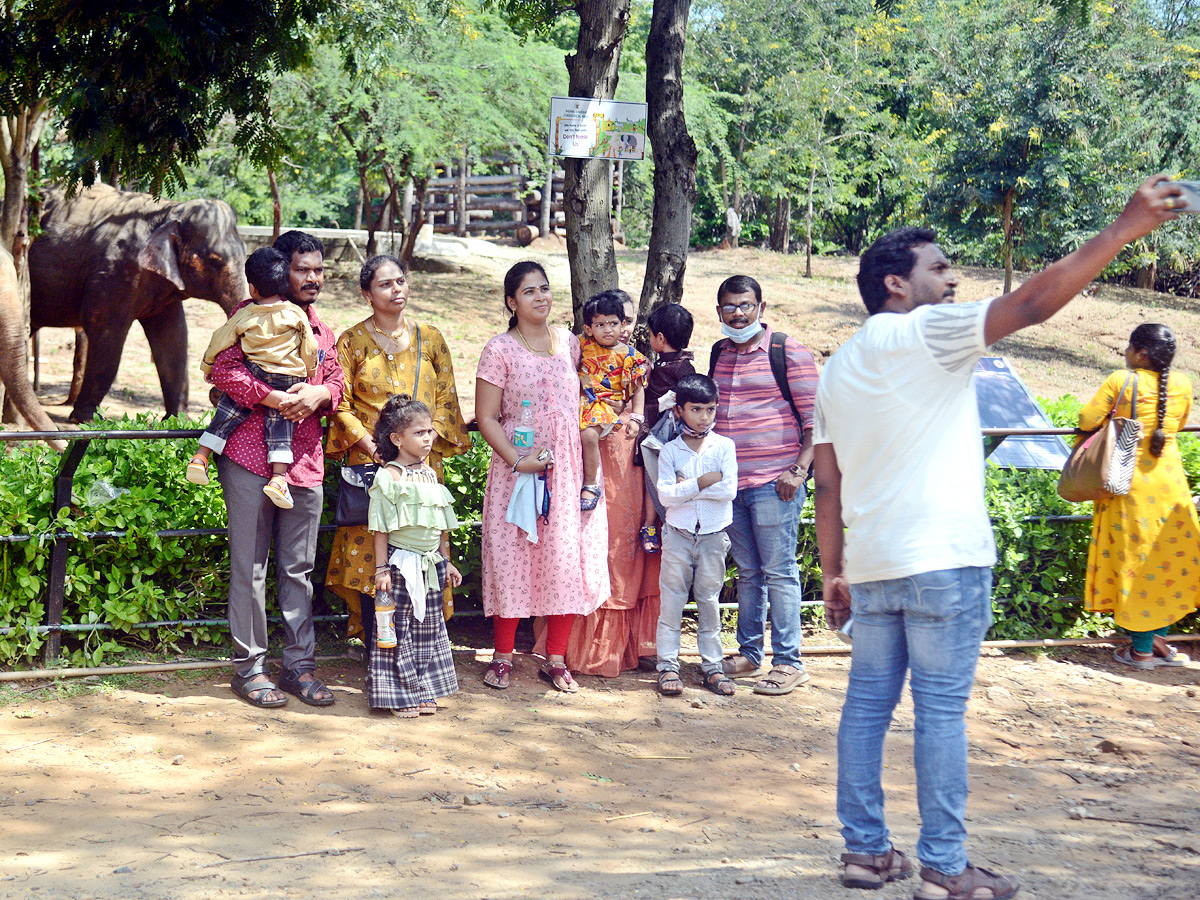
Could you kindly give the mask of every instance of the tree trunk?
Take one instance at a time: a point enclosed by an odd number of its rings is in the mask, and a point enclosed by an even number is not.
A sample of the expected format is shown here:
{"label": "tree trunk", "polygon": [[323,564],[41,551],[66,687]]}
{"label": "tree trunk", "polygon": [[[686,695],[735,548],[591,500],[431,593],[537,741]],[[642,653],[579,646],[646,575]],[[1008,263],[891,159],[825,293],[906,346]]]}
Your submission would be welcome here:
{"label": "tree trunk", "polygon": [[421,229],[425,222],[425,203],[429,178],[428,176],[421,178],[413,178],[414,192],[414,199],[411,223],[403,244],[400,258],[406,263],[411,263],[415,245]]}
{"label": "tree trunk", "polygon": [[456,234],[461,237],[465,237],[468,232],[468,209],[467,186],[469,159],[465,145],[460,154],[457,176],[457,188],[455,204],[456,208]]}
{"label": "tree trunk", "polygon": [[[565,163],[564,206],[571,280],[574,330],[582,332],[582,304],[595,293],[616,287],[618,283],[611,219],[611,181],[608,177],[608,162],[602,159],[566,159]],[[566,58],[569,76],[568,96],[612,99],[617,85],[620,52],[629,16],[630,0],[579,0],[576,6],[580,21],[576,52]]]}
{"label": "tree trunk", "polygon": [[554,172],[557,164],[554,156],[546,155],[546,171],[545,180],[539,212],[539,220],[538,227],[541,235],[549,235],[551,228],[551,210],[553,202],[553,190]]}
{"label": "tree trunk", "polygon": [[810,172],[810,180],[808,185],[805,230],[805,247],[806,251],[805,278],[812,278],[812,233],[813,211],[813,197],[817,165],[815,159]]}
{"label": "tree trunk", "polygon": [[789,248],[791,205],[790,197],[785,195],[776,197],[769,236],[769,249],[778,252],[787,253]]}
{"label": "tree trunk", "polygon": [[272,215],[273,226],[272,237],[272,245],[279,238],[281,231],[281,203],[276,174],[273,168],[268,167],[267,171],[272,201]]}
{"label": "tree trunk", "polygon": [[655,161],[653,216],[645,274],[639,307],[639,319],[643,321],[651,309],[662,304],[681,301],[696,193],[697,148],[687,129],[684,112],[682,68],[687,25],[691,0],[655,0],[646,50],[647,73],[646,92],[648,107],[647,130]]}
{"label": "tree trunk", "polygon": [[1010,188],[1004,195],[1002,211],[1003,241],[1003,252],[1005,271],[1003,294],[1010,293],[1012,287],[1013,265],[1013,223],[1012,218],[1013,214],[1014,190]]}

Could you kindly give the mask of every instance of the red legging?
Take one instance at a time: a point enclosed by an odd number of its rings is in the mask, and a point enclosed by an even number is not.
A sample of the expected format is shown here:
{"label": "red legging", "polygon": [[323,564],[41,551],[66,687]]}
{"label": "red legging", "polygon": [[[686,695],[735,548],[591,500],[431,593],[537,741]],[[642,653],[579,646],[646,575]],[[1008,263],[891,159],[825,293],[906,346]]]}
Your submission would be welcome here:
{"label": "red legging", "polygon": [[[547,656],[564,656],[568,645],[570,633],[576,614],[546,615],[547,630],[546,645]],[[495,653],[503,655],[511,654],[514,650],[516,630],[520,619],[493,616]]]}

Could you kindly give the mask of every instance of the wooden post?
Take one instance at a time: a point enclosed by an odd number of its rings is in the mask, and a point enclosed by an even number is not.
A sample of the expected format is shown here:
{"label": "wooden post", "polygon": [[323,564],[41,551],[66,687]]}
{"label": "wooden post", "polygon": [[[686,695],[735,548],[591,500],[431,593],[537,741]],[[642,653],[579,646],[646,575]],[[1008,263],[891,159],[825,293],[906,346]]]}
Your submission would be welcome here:
{"label": "wooden post", "polygon": [[619,160],[616,164],[616,192],[615,211],[614,234],[619,240],[624,241],[622,217],[623,213],[623,202],[624,160]]}
{"label": "wooden post", "polygon": [[468,216],[467,209],[467,175],[468,159],[465,145],[460,153],[456,203],[456,234],[461,237],[465,237],[467,233]]}

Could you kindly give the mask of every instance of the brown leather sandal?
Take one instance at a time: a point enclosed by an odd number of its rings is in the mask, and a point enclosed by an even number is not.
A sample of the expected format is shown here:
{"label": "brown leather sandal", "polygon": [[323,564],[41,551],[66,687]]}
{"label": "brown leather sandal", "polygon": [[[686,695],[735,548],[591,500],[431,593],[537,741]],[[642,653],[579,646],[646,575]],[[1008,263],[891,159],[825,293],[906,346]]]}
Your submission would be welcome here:
{"label": "brown leather sandal", "polygon": [[1003,876],[983,868],[968,865],[964,871],[956,875],[948,875],[927,867],[922,867],[920,874],[921,881],[943,888],[949,892],[945,897],[933,894],[919,888],[914,894],[914,900],[1006,900],[1016,895],[1020,888],[1019,879]]}
{"label": "brown leather sandal", "polygon": [[[887,853],[880,855],[845,853],[840,856],[844,867],[841,882],[843,886],[852,888],[873,889],[881,888],[887,883],[906,879],[912,876],[914,869],[912,862],[901,852],[892,847]],[[865,871],[849,872],[851,865]]]}

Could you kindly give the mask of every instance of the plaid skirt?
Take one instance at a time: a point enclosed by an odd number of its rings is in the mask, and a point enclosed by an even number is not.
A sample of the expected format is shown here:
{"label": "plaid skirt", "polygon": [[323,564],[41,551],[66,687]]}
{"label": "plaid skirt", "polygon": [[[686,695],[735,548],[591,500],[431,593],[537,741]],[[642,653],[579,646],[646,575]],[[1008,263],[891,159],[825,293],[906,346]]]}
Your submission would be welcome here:
{"label": "plaid skirt", "polygon": [[367,691],[368,705],[372,708],[398,709],[411,707],[457,692],[458,686],[453,659],[444,619],[440,613],[443,588],[446,581],[446,562],[437,563],[438,582],[427,586],[426,614],[423,622],[416,621],[406,584],[395,566],[391,570],[397,647],[384,649],[374,645],[370,648]]}

